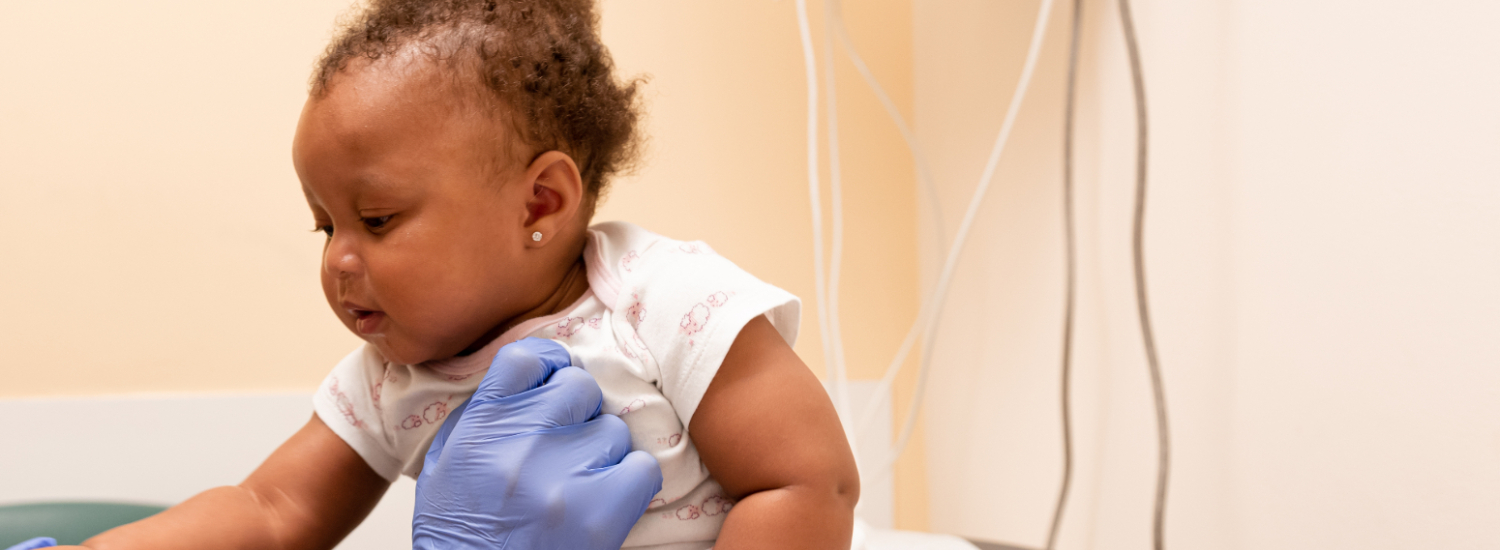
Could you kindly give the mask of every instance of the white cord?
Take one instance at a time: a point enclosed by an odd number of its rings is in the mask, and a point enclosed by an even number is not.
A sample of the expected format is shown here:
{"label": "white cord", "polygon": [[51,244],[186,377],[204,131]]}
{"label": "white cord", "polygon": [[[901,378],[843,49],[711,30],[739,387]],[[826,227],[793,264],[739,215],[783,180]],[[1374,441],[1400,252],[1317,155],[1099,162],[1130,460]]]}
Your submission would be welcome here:
{"label": "white cord", "polygon": [[[873,398],[854,425],[853,434],[862,435],[869,427],[879,406],[888,398],[895,378],[920,333],[924,344],[919,367],[918,384],[897,442],[892,448],[881,475],[890,469],[909,443],[925,392],[934,340],[947,291],[969,232],[993,177],[1035,70],[1054,0],[1043,0],[1033,29],[1032,38],[1020,78],[998,135],[954,240],[951,244],[936,284],[922,304],[918,314],[877,386]],[[837,278],[825,283],[823,264],[821,203],[818,185],[816,132],[816,71],[805,0],[796,0],[808,87],[808,146],[810,194],[813,210],[816,291],[828,373],[837,395],[847,393],[847,372],[842,367],[841,339],[834,329],[836,312],[828,311],[832,301],[827,295],[836,292]],[[917,162],[919,180],[935,198],[935,189],[917,140],[849,40],[834,2],[830,0],[827,25],[833,29],[856,67],[891,115]],[[836,259],[842,248],[841,198],[835,193],[834,203]],[[836,115],[830,113],[830,153],[836,156]],[[832,67],[827,67],[830,91],[832,95]],[[830,96],[829,109],[833,110],[837,103]]]}
{"label": "white cord", "polygon": [[[917,139],[897,107],[872,73],[849,38],[842,16],[840,0],[829,0],[825,3],[826,11],[825,28],[829,35],[838,38],[840,45],[863,79],[883,106],[905,141],[916,167],[918,183],[927,196],[933,220],[935,248],[942,248],[944,226],[939,197],[924,154]],[[890,380],[884,380],[876,389],[877,401],[866,407],[864,415],[856,423],[852,417],[853,408],[846,406],[840,411],[845,423],[854,425],[852,429],[845,429],[853,436],[861,436],[867,428],[874,412],[889,393]],[[834,83],[831,67],[829,67],[830,153],[834,163],[838,163]],[[840,280],[836,273],[828,286],[834,311],[831,312],[842,366],[843,347],[839,317],[836,305]],[[915,339],[917,325],[913,325],[897,354],[904,358]],[[842,221],[836,221],[834,242],[841,250],[842,242]],[[836,197],[833,207],[836,220],[842,220],[842,201]],[[827,58],[831,66],[832,46],[825,41],[829,54]],[[844,378],[837,382],[847,388],[848,380]],[[835,175],[833,185],[837,187],[839,178]],[[845,377],[848,370],[842,368]]]}
{"label": "white cord", "polygon": [[796,0],[799,30],[803,51],[807,89],[807,159],[812,221],[815,281],[815,292],[819,326],[825,361],[826,376],[831,381],[837,377],[831,332],[829,326],[827,297],[824,285],[825,277],[822,229],[823,227],[819,180],[817,128],[818,115],[817,94],[817,73],[805,0]]}
{"label": "white cord", "polygon": [[896,444],[892,449],[886,469],[890,469],[899,458],[909,442],[924,397],[935,336],[944,302],[955,268],[984,197],[988,190],[1034,73],[1046,32],[1046,24],[1050,16],[1054,0],[1042,0],[1026,59],[999,133],[948,253],[934,289],[924,302],[917,318],[877,389],[877,401],[868,406],[861,418],[872,416],[879,399],[885,398],[896,373],[909,352],[917,329],[921,327],[923,347],[919,369],[918,381],[909,410]]}
{"label": "white cord", "polygon": [[918,183],[927,195],[936,230],[934,234],[938,249],[943,246],[943,217],[937,192],[926,158],[914,133],[906,122],[899,109],[881,86],[857,51],[848,35],[841,13],[841,0],[829,0],[830,11],[829,22],[832,27],[832,32],[838,39],[840,45],[865,82],[869,86],[892,120],[906,144],[913,158],[917,173]]}
{"label": "white cord", "polygon": [[842,334],[839,302],[844,233],[841,159],[839,142],[836,80],[831,33],[831,15],[838,0],[825,0],[824,37],[824,62],[823,69],[826,86],[826,129],[828,137],[832,235],[828,279],[824,284],[827,294],[829,329],[834,361],[834,377],[830,382],[835,394],[835,404],[850,447],[857,449],[857,434],[854,434],[848,386],[847,364]]}
{"label": "white cord", "polygon": [[[842,252],[842,205],[834,73],[831,35],[837,35],[848,56],[895,123],[915,160],[918,179],[932,203],[937,239],[941,245],[943,225],[936,191],[919,144],[898,110],[862,60],[845,30],[837,0],[825,0],[825,72],[828,88],[829,136],[833,231],[832,279],[823,280],[822,231],[817,172],[815,70],[805,0],[796,0],[808,83],[809,178],[814,218],[815,271],[826,358],[838,402],[839,413],[852,446],[855,436],[867,429],[880,405],[891,396],[889,391],[921,328],[923,351],[920,358],[918,383],[899,437],[878,477],[888,475],[908,444],[925,392],[936,332],[953,272],[1012,130],[1039,57],[1054,0],[1042,0],[1023,69],[999,133],[932,292],[924,299],[918,314],[852,432],[849,424],[848,381],[837,309],[839,275]],[[1131,60],[1139,129],[1134,251],[1139,312],[1151,370],[1158,423],[1159,463],[1153,526],[1153,546],[1162,549],[1168,447],[1165,407],[1145,297],[1141,241],[1145,170],[1145,110],[1138,54],[1127,0],[1119,0]],[[1053,548],[1067,489],[1066,478],[1052,522],[1047,548]],[[1075,1],[1073,49],[1076,48],[1079,3]],[[1077,59],[1070,59],[1070,118],[1072,71]],[[1066,387],[1064,391],[1064,421],[1066,429]]]}

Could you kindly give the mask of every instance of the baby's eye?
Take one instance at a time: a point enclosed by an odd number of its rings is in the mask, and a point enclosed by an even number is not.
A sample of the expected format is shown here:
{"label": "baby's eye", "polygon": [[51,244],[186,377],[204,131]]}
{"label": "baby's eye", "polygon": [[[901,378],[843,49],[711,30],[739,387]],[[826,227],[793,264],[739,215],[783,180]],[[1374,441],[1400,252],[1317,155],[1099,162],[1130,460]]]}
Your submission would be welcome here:
{"label": "baby's eye", "polygon": [[390,220],[392,216],[386,215],[388,216],[362,218],[363,223],[370,229],[378,229],[385,225]]}
{"label": "baby's eye", "polygon": [[319,226],[314,229],[313,232],[320,232],[324,233],[327,237],[331,238],[333,231],[333,226],[329,225],[325,225],[323,226]]}

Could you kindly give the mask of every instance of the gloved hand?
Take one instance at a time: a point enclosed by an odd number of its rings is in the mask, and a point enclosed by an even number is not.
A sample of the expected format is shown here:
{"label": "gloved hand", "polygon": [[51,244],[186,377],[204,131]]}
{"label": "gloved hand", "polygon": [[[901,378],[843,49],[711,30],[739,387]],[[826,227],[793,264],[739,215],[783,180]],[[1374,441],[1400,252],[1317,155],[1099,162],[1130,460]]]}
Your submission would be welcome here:
{"label": "gloved hand", "polygon": [[57,546],[56,540],[49,537],[37,537],[15,545],[6,550],[33,550],[53,547]]}
{"label": "gloved hand", "polygon": [[642,451],[632,452],[628,429],[618,417],[600,414],[603,394],[590,374],[570,365],[569,352],[559,343],[530,337],[501,348],[473,396],[449,416],[430,447],[418,482],[413,524],[414,549],[616,550],[662,486],[662,476],[655,458]]}

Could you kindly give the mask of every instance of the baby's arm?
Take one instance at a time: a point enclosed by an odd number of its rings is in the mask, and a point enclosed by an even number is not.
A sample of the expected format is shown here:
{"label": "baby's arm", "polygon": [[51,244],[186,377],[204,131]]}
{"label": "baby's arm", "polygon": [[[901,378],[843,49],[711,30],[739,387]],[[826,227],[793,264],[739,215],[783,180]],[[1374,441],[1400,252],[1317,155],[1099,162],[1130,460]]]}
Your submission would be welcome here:
{"label": "baby's arm", "polygon": [[209,548],[232,549],[329,549],[350,532],[371,511],[390,484],[372,470],[352,448],[315,416],[286,442],[240,485],[210,489],[150,518],[105,532],[85,542],[82,547],[97,550],[123,550],[140,549],[163,550]]}
{"label": "baby's arm", "polygon": [[731,497],[739,499],[726,518],[715,546],[716,550],[766,549],[848,549],[860,486],[855,464],[835,410],[819,382],[765,317],[756,317],[741,330],[690,422],[689,431],[706,466]]}

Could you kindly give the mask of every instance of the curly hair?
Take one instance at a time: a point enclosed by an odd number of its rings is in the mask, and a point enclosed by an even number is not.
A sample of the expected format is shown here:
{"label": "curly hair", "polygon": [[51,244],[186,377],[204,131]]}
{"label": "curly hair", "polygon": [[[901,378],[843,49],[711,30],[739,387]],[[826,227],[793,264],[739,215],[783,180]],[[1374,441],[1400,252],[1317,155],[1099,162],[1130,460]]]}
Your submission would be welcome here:
{"label": "curly hair", "polygon": [[636,90],[642,79],[616,81],[612,57],[599,39],[597,14],[592,0],[374,0],[338,33],[316,66],[309,93],[318,98],[328,91],[333,78],[357,57],[374,61],[394,56],[404,48],[415,47],[429,58],[459,69],[458,83],[481,84],[499,103],[516,135],[530,151],[527,160],[547,150],[560,150],[572,156],[579,167],[588,195],[596,200],[602,195],[610,177],[631,168],[641,148],[635,129],[640,116]]}

